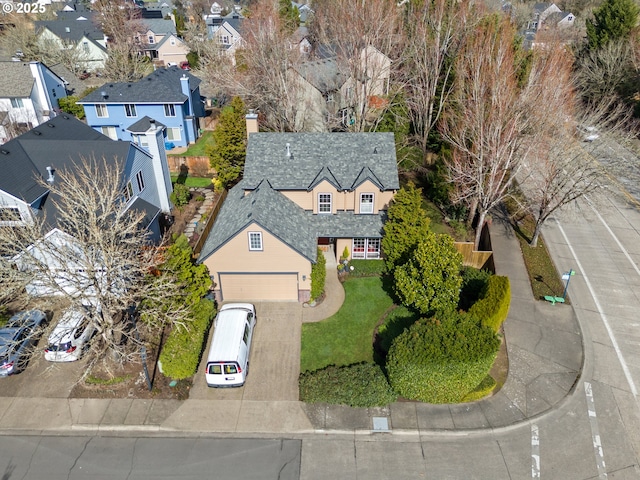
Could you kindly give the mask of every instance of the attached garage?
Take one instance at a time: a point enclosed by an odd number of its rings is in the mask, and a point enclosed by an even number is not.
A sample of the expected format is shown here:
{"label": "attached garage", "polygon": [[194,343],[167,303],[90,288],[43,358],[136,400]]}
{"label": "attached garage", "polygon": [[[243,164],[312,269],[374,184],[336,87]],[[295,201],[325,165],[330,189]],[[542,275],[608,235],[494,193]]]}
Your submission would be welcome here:
{"label": "attached garage", "polygon": [[237,300],[250,301],[298,301],[298,275],[294,273],[219,273],[219,286],[223,301]]}

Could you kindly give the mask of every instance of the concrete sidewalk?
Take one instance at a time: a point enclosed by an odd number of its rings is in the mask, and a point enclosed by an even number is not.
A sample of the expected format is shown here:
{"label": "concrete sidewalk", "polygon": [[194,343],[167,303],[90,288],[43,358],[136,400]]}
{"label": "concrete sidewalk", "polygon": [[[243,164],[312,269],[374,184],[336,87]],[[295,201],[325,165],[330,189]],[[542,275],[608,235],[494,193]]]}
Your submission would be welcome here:
{"label": "concrete sidewalk", "polygon": [[[411,432],[473,431],[509,427],[554,410],[571,394],[582,369],[584,359],[581,331],[571,306],[534,301],[517,240],[508,225],[496,220],[490,230],[497,273],[510,277],[512,298],[510,311],[504,329],[509,361],[508,379],[502,389],[492,397],[474,403],[454,405],[434,405],[410,402],[395,403],[387,407],[364,409],[325,405],[309,405],[294,401],[209,400],[191,399],[185,401],[167,400],[105,399],[2,398],[0,402],[0,434],[30,433],[131,431],[175,435],[229,434],[234,435],[300,435],[316,432],[368,433],[372,431]],[[315,321],[338,310],[344,299],[344,292],[332,268],[333,273],[328,276],[327,296],[319,307],[303,309],[302,321]]]}

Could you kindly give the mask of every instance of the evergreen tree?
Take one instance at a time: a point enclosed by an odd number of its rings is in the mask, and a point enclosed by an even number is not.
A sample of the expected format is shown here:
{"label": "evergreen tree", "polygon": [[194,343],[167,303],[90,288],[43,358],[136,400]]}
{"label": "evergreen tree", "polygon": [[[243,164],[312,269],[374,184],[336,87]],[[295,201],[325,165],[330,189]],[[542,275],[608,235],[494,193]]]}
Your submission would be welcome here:
{"label": "evergreen tree", "polygon": [[225,188],[236,181],[240,176],[243,170],[246,154],[246,126],[245,119],[246,111],[245,106],[241,98],[235,97],[229,106],[222,110],[218,124],[213,133],[214,145],[209,149],[210,165],[217,173],[216,184]]}
{"label": "evergreen tree", "polygon": [[299,13],[297,7],[293,7],[291,0],[279,0],[278,9],[280,19],[283,30],[288,33],[292,33],[298,28],[299,24]]}
{"label": "evergreen tree", "polygon": [[461,272],[462,266],[462,256],[455,247],[452,236],[429,232],[418,244],[412,252],[408,262],[397,267],[394,272],[394,281],[395,291],[404,305],[418,311],[424,315],[431,316],[435,314],[449,314],[455,310],[458,304],[462,280]]}
{"label": "evergreen tree", "polygon": [[589,49],[593,50],[601,48],[609,42],[617,39],[626,38],[634,27],[636,26],[639,10],[634,0],[605,0],[600,7],[593,11],[593,19],[587,19],[586,25],[588,45]]}
{"label": "evergreen tree", "polygon": [[382,243],[387,268],[391,273],[397,267],[407,262],[412,252],[423,237],[429,233],[430,220],[422,206],[421,190],[410,183],[398,191],[388,209],[388,218],[384,228],[384,236]]}

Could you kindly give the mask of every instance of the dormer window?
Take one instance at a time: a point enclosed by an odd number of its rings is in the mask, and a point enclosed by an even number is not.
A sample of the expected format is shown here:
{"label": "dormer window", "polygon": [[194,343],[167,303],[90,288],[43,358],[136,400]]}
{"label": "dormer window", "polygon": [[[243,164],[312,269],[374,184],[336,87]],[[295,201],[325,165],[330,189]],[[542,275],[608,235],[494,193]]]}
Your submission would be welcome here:
{"label": "dormer window", "polygon": [[155,39],[154,35],[148,35],[148,44],[153,44],[155,43]]}
{"label": "dormer window", "polygon": [[360,214],[374,214],[374,209],[373,207],[374,203],[374,194],[370,193],[361,193],[360,196]]}
{"label": "dormer window", "polygon": [[332,195],[329,193],[319,193],[318,196],[318,213],[323,214],[332,214]]}
{"label": "dormer window", "polygon": [[249,248],[250,251],[263,251],[262,236],[262,232],[248,232]]}

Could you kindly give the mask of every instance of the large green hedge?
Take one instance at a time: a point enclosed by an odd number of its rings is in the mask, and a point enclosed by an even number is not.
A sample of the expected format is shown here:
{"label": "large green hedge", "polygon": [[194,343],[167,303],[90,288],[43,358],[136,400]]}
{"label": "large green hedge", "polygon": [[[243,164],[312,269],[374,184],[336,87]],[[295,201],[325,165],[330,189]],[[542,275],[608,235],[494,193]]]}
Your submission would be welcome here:
{"label": "large green hedge", "polygon": [[216,311],[214,303],[206,299],[202,299],[192,308],[193,318],[187,327],[175,325],[164,345],[159,358],[162,368],[162,372],[165,376],[175,379],[184,379],[192,376],[196,373],[202,352],[206,344],[210,325],[215,315]]}
{"label": "large green hedge", "polygon": [[373,363],[360,363],[342,367],[330,366],[323,369],[301,374],[299,384],[300,400],[309,403],[319,403],[342,404],[354,407],[367,407],[387,405],[395,401],[396,397],[380,367]]}
{"label": "large green hedge", "polygon": [[480,325],[479,321],[465,313],[454,313],[448,318],[438,321],[434,319],[422,319],[406,330],[394,340],[388,353],[386,367],[391,385],[400,396],[409,399],[432,403],[457,403],[480,384],[489,372],[499,348],[500,340],[491,329]]}
{"label": "large green hedge", "polygon": [[469,313],[473,316],[481,320],[483,325],[498,332],[502,324],[506,319],[509,311],[511,295],[510,290],[510,283],[508,277],[494,275],[488,278],[484,289],[479,300],[469,309]]}

